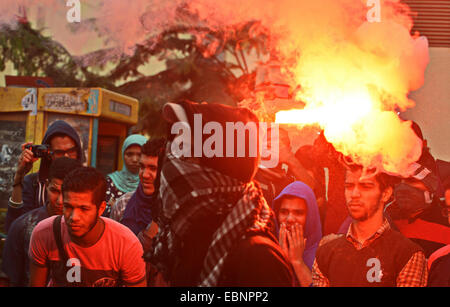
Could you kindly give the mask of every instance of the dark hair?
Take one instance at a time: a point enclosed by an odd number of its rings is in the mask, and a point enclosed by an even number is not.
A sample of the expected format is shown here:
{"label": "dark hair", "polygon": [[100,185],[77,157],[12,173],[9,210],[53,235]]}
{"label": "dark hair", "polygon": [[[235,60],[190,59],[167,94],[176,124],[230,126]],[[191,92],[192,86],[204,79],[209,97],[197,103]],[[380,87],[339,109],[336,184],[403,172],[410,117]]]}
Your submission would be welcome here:
{"label": "dark hair", "polygon": [[107,183],[105,177],[99,171],[94,168],[90,167],[81,167],[71,171],[64,179],[62,189],[63,194],[67,192],[92,192],[92,201],[98,208],[105,199],[106,192],[107,188]]}
{"label": "dark hair", "polygon": [[49,169],[49,175],[48,179],[50,180],[54,178],[62,180],[64,180],[65,176],[73,170],[82,166],[81,162],[77,160],[66,157],[61,157],[52,161],[52,162]]}
{"label": "dark hair", "polygon": [[165,148],[166,140],[163,138],[155,138],[157,139],[152,139],[147,141],[143,146],[142,144],[142,154],[148,156],[157,157],[163,152]]}
{"label": "dark hair", "polygon": [[[378,183],[380,188],[380,191],[384,191],[386,188],[390,187],[394,187],[396,183],[397,183],[401,180],[400,179],[394,176],[392,176],[382,172],[375,174],[375,179]],[[345,166],[348,171],[353,172],[360,170],[363,168],[361,165],[356,164],[350,165],[346,164]],[[374,172],[377,170],[373,169],[369,169],[368,171],[370,172]]]}

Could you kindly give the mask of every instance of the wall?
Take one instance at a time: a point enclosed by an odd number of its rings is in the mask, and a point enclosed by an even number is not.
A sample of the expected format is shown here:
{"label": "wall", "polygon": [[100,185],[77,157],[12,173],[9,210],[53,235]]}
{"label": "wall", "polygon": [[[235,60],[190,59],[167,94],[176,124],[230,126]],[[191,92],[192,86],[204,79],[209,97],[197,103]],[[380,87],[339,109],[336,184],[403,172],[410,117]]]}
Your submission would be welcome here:
{"label": "wall", "polygon": [[403,118],[416,121],[422,129],[424,137],[428,140],[428,144],[434,157],[443,160],[450,161],[450,48],[431,47],[430,50],[430,62],[425,73],[425,83],[420,89],[410,94],[410,98],[416,102],[416,106],[402,114]]}

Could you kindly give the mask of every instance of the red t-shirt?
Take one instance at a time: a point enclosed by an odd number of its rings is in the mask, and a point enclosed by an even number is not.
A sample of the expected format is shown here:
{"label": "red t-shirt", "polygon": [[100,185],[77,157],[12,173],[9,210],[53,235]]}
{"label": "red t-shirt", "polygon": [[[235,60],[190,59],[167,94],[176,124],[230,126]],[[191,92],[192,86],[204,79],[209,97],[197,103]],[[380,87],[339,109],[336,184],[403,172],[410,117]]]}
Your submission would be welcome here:
{"label": "red t-shirt", "polygon": [[[105,228],[101,238],[93,245],[89,247],[83,247],[71,242],[64,217],[61,220],[61,235],[64,248],[71,262],[68,266],[67,276],[71,276],[69,282],[75,281],[80,286],[111,286],[132,285],[142,282],[145,278],[145,263],[143,259],[143,249],[137,237],[125,226],[115,221],[108,218],[101,217],[105,224]],[[37,224],[32,233],[29,251],[30,260],[37,266],[45,266],[50,268],[50,279],[49,286],[59,286],[51,274],[55,274],[56,270],[52,270],[59,262],[59,255],[53,232],[53,222],[56,217],[55,215],[44,220]],[[80,268],[78,272],[70,265],[74,264]],[[68,280],[68,277],[62,277]]]}

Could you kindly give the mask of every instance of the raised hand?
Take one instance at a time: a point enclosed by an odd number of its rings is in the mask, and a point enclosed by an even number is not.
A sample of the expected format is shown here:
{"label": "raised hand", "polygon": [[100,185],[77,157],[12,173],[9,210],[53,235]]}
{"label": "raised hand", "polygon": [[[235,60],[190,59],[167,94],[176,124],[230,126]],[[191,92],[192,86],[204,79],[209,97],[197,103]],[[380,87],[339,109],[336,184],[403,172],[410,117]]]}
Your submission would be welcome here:
{"label": "raised hand", "polygon": [[19,158],[16,171],[16,176],[18,176],[22,178],[30,171],[32,167],[34,162],[38,160],[38,158],[35,158],[33,152],[29,149],[24,148],[26,147],[24,146],[29,145],[33,144],[29,142],[21,145],[22,151],[21,156],[20,154]]}

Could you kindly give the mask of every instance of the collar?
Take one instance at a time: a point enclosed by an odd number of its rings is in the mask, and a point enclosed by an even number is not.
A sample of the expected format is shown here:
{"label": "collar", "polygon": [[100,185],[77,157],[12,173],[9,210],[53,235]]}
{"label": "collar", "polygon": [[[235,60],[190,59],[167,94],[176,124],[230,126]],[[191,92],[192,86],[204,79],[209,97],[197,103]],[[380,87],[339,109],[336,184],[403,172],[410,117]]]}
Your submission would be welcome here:
{"label": "collar", "polygon": [[353,223],[351,223],[346,234],[346,239],[354,245],[357,250],[359,250],[367,246],[368,246],[383,234],[386,230],[390,229],[390,225],[386,218],[384,218],[384,220],[382,224],[373,235],[363,242],[361,243],[357,240],[353,230]]}

